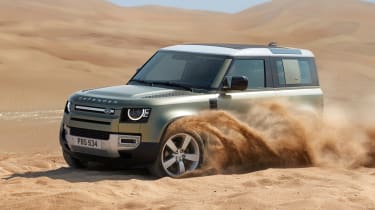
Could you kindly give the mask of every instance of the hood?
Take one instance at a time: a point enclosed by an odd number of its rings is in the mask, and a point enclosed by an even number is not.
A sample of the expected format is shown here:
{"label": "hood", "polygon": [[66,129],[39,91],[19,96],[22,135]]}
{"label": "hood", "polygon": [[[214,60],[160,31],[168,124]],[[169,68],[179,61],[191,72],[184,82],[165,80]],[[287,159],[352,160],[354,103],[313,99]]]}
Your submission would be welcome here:
{"label": "hood", "polygon": [[168,97],[175,96],[190,95],[195,94],[188,91],[169,89],[158,87],[149,86],[133,85],[123,85],[121,86],[117,86],[94,89],[82,91],[83,95],[95,97],[106,98],[118,99],[137,98],[151,98]]}

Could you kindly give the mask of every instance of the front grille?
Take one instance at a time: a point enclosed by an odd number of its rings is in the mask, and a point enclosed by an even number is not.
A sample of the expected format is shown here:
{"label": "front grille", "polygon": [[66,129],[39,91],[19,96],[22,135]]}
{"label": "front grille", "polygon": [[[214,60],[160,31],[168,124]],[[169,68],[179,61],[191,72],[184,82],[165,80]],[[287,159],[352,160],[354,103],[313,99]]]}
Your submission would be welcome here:
{"label": "front grille", "polygon": [[115,109],[111,108],[96,107],[88,106],[79,105],[75,105],[75,110],[78,111],[87,112],[98,113],[112,115],[115,113]]}
{"label": "front grille", "polygon": [[83,137],[96,139],[107,140],[109,139],[110,134],[109,132],[93,130],[80,128],[71,127],[70,130],[70,135]]}

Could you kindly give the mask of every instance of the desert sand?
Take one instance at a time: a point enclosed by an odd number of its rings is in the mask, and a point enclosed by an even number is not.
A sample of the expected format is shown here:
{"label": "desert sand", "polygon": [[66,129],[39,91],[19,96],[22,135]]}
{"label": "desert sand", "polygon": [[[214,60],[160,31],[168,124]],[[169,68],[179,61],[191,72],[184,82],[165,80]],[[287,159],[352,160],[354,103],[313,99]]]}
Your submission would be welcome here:
{"label": "desert sand", "polygon": [[[309,165],[294,167],[279,166],[257,171],[228,171],[209,175],[179,179],[164,178],[156,180],[144,170],[103,171],[94,169],[86,171],[69,169],[62,159],[58,142],[58,130],[65,100],[73,91],[97,87],[124,84],[139,66],[160,47],[181,43],[221,42],[266,44],[272,40],[286,46],[311,49],[316,54],[321,85],[325,93],[325,117],[334,132],[324,138],[346,140],[342,133],[347,134],[343,129],[355,132],[350,141],[358,139],[374,139],[375,134],[367,133],[362,128],[374,128],[375,84],[375,5],[357,0],[277,0],[234,14],[194,11],[160,7],[121,8],[102,0],[66,0],[62,1],[42,0],[0,0],[0,9],[0,209],[216,209],[375,209],[375,169],[369,164],[358,164],[354,167],[346,164],[337,164],[316,161]],[[341,155],[336,155],[337,163],[342,162]],[[365,152],[375,154],[369,146]],[[364,154],[362,150],[351,154]]]}

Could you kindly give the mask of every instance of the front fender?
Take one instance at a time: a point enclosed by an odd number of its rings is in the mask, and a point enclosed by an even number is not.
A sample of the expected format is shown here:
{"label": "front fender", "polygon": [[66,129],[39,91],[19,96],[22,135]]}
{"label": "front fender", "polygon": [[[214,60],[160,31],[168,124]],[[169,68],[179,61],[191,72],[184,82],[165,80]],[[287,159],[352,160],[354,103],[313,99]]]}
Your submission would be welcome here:
{"label": "front fender", "polygon": [[160,111],[162,110],[153,110],[153,117],[149,119],[149,122],[141,126],[142,140],[142,141],[147,142],[155,142],[159,143],[164,135],[165,131],[171,123],[178,119],[183,117],[190,116],[198,114],[199,110],[203,110],[201,109],[190,109],[185,107],[185,108],[176,109],[175,107],[173,110],[166,111],[168,110]]}

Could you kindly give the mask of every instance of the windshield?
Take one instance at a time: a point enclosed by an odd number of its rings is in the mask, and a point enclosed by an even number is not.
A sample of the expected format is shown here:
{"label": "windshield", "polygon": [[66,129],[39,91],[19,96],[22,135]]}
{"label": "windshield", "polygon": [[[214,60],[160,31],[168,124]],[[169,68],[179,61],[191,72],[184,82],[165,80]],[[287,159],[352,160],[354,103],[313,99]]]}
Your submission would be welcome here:
{"label": "windshield", "polygon": [[183,87],[186,89],[199,89],[212,90],[218,88],[230,63],[231,59],[224,56],[209,55],[189,53],[165,51],[159,51],[147,62],[133,78],[130,82],[136,82],[144,84],[173,86],[179,88]]}

